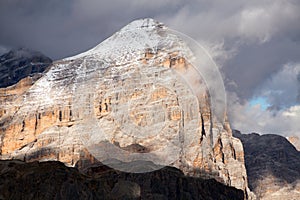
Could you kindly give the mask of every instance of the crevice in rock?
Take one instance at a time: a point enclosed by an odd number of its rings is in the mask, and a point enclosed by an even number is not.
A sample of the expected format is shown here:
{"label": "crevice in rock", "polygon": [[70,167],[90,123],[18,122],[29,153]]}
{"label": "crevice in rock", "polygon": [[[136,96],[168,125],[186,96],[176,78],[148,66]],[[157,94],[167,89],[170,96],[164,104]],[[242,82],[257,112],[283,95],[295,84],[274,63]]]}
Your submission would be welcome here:
{"label": "crevice in rock", "polygon": [[204,125],[204,121],[202,113],[201,115],[201,134],[200,143],[202,143],[204,136],[206,136],[205,128]]}
{"label": "crevice in rock", "polygon": [[69,121],[72,121],[72,115],[73,117],[72,111],[70,108],[69,115]]}
{"label": "crevice in rock", "polygon": [[231,185],[231,180],[230,176],[229,171],[227,171],[228,183],[227,185]]}
{"label": "crevice in rock", "polygon": [[18,150],[22,150],[24,148],[28,146],[30,148],[34,146],[34,145],[37,141],[37,139],[35,139],[35,140],[20,147]]}
{"label": "crevice in rock", "polygon": [[69,112],[69,121],[72,121],[73,116],[71,103],[69,100],[69,106],[68,104]]}
{"label": "crevice in rock", "polygon": [[184,111],[182,111],[182,127],[184,128],[185,123],[184,125],[185,122],[184,119]]}
{"label": "crevice in rock", "polygon": [[218,140],[215,148],[214,149],[216,158],[217,157],[221,156],[221,159],[222,163],[226,164],[225,163],[225,160],[223,150],[223,144],[221,138],[218,138]]}
{"label": "crevice in rock", "polygon": [[63,111],[59,110],[59,121],[62,121],[62,112]]}
{"label": "crevice in rock", "polygon": [[0,157],[2,154],[2,150],[3,144],[4,134],[1,134],[0,137]]}
{"label": "crevice in rock", "polygon": [[233,143],[230,143],[230,147],[232,154],[233,158],[236,160],[236,152],[232,144]]}
{"label": "crevice in rock", "polygon": [[36,116],[35,121],[35,127],[34,132],[35,134],[37,129],[38,123],[38,114],[34,115]]}
{"label": "crevice in rock", "polygon": [[25,128],[25,118],[22,122],[22,127],[21,132],[23,132]]}
{"label": "crevice in rock", "polygon": [[99,102],[99,112],[101,115],[102,109],[101,102]]}

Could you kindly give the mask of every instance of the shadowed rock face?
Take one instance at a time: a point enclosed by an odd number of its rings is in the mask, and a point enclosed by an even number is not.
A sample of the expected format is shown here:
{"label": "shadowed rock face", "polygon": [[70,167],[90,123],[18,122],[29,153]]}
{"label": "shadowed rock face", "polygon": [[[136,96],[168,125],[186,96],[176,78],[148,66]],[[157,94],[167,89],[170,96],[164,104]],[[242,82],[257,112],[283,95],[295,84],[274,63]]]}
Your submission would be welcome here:
{"label": "shadowed rock face", "polygon": [[51,59],[38,52],[33,51],[26,49],[21,48],[21,49],[14,50],[0,56],[0,88],[7,87],[12,85],[18,82],[22,79],[28,76],[32,76],[37,73],[43,73],[47,67],[52,63]]}
{"label": "shadowed rock face", "polygon": [[48,162],[38,162],[26,163],[16,160],[8,160],[6,161],[0,161],[0,199],[96,199],[184,199],[204,199],[208,200],[213,199],[230,199],[232,200],[244,198],[243,191],[222,184],[212,179],[206,180],[184,176],[182,172],[175,168],[168,167],[150,173],[136,174],[119,172],[101,164],[87,168],[82,173],[75,168],[70,168],[59,162],[54,161]]}
{"label": "shadowed rock face", "polygon": [[233,131],[233,135],[241,140],[244,146],[245,158],[245,162],[248,178],[249,188],[255,192],[257,196],[263,199],[285,199],[300,198],[300,152],[285,138],[281,136],[272,134],[260,135],[256,133],[246,134],[242,134],[238,131]]}

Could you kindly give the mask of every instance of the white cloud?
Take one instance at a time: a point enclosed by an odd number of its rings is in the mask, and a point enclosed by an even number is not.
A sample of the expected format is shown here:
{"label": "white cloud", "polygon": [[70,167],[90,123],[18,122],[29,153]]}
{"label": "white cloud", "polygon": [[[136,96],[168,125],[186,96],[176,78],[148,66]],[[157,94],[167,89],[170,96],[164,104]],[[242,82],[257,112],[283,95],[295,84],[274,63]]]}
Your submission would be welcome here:
{"label": "white cloud", "polygon": [[292,106],[284,110],[281,110],[275,113],[271,111],[267,110],[262,110],[259,105],[254,106],[250,106],[249,103],[243,104],[245,105],[235,103],[237,104],[231,105],[229,111],[229,115],[232,124],[232,128],[242,131],[244,133],[257,132],[263,134],[278,134],[287,136],[291,136],[295,135],[300,136],[300,105]]}
{"label": "white cloud", "polygon": [[172,16],[169,14],[162,14],[161,18],[177,30],[187,31],[192,36],[210,39],[219,39],[240,37],[242,39],[254,41],[258,39],[262,42],[269,40],[274,35],[278,33],[283,32],[287,29],[291,28],[300,18],[299,6],[295,0],[255,0],[251,1],[239,0],[225,1],[213,0],[209,3],[206,1],[202,1],[202,4],[194,1],[188,3]]}
{"label": "white cloud", "polygon": [[282,69],[278,72],[265,81],[265,83],[256,90],[255,93],[257,96],[261,96],[268,99],[268,102],[272,105],[276,107],[282,108],[291,106],[296,104],[298,100],[298,94],[300,86],[299,84],[298,77],[300,73],[300,63],[296,64],[297,63],[291,63],[284,65]]}
{"label": "white cloud", "polygon": [[263,8],[257,8],[255,9],[250,9],[242,11],[241,16],[241,20],[239,26],[239,30],[240,34],[250,38],[252,37],[257,38],[264,42],[268,40],[270,36],[271,28],[272,27],[270,22],[272,18]]}
{"label": "white cloud", "polygon": [[[295,135],[300,136],[300,105],[297,101],[297,92],[300,86],[297,77],[300,72],[300,64],[291,64],[291,63],[284,66],[279,72],[275,74],[268,80],[265,83],[257,92],[254,96],[265,98],[277,108],[282,108],[277,110],[271,109],[264,110],[260,105],[254,105],[249,102],[241,103],[233,92],[228,95],[229,105],[229,114],[233,128],[240,130],[245,133],[253,132],[279,134],[287,136]],[[286,105],[283,108],[282,105]]]}
{"label": "white cloud", "polygon": [[278,0],[274,1],[261,1],[260,5],[251,6],[244,9],[241,12],[238,30],[238,33],[243,37],[251,39],[257,39],[261,41],[261,42],[265,42],[269,40],[272,36],[281,31],[284,31],[286,27],[290,25],[292,21],[293,22],[297,22],[294,20],[299,20],[300,15],[299,10],[299,6],[296,6],[293,2],[295,1],[285,1]]}
{"label": "white cloud", "polygon": [[229,49],[226,48],[224,40],[220,41],[208,41],[202,40],[198,42],[205,48],[205,49],[213,59],[220,68],[222,67],[225,62],[231,59],[237,54],[238,50],[238,48],[237,47],[233,47]]}

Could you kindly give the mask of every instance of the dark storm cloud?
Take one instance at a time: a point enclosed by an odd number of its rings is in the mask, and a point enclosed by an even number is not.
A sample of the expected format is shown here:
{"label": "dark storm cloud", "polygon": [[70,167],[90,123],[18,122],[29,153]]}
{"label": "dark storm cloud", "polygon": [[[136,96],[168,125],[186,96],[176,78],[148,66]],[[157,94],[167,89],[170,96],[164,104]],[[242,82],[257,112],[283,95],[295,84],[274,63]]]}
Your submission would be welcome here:
{"label": "dark storm cloud", "polygon": [[61,1],[57,0],[49,1],[30,0],[26,1],[18,0],[5,0],[0,2],[0,24],[1,28],[0,35],[0,44],[13,47],[26,47],[39,50],[51,56],[57,51],[61,51],[59,49],[64,47],[58,47],[60,42],[64,40],[62,28],[65,22],[65,18],[71,14],[71,1]]}
{"label": "dark storm cloud", "polygon": [[[279,78],[285,68],[296,66],[300,63],[300,0],[233,0],[229,1],[211,0],[142,0],[136,1],[114,0],[107,1],[91,0],[0,0],[0,53],[4,51],[9,47],[25,47],[40,51],[55,59],[61,58],[82,52],[96,45],[133,20],[140,18],[150,17],[161,21],[173,29],[183,32],[200,42],[208,50],[219,65],[223,73],[226,86],[233,94],[229,99],[239,103],[232,111],[233,119],[237,120],[242,119],[241,113],[252,117],[241,110],[247,106],[248,99],[261,95],[270,87],[273,91],[273,86],[284,80]],[[285,102],[288,106],[293,105],[292,98],[287,103],[285,95],[277,95],[272,101],[272,107],[279,107],[275,102]],[[298,107],[281,113],[281,117],[290,116],[294,113],[298,113]],[[262,115],[261,120],[265,119],[271,121],[272,114]],[[276,83],[265,81],[277,76]],[[246,128],[255,126],[248,124]],[[245,122],[240,120],[240,125]],[[280,121],[279,118],[272,121]]]}
{"label": "dark storm cloud", "polygon": [[14,47],[23,46],[41,51],[55,59],[61,58],[81,52],[96,45],[115,32],[123,26],[137,18],[149,17],[153,17],[163,10],[167,13],[177,9],[178,4],[171,4],[167,1],[162,2],[157,0],[151,1],[132,1],[114,0],[108,1],[86,0],[66,0],[68,1],[53,0],[49,1],[45,0],[30,0],[26,1],[18,0],[5,0],[0,2],[0,24],[1,28],[0,35],[0,44]]}
{"label": "dark storm cloud", "polygon": [[299,103],[300,105],[300,71],[297,76],[297,82],[298,80],[297,84],[298,90],[297,99],[297,103]]}
{"label": "dark storm cloud", "polygon": [[286,38],[281,36],[278,36],[271,39],[267,42],[260,44],[253,44],[243,45],[239,47],[239,51],[234,58],[225,63],[223,69],[226,74],[228,79],[234,80],[240,89],[236,91],[240,97],[247,99],[251,97],[259,85],[263,84],[266,79],[271,77],[274,73],[278,72],[284,65],[290,62],[300,62],[300,42],[293,42],[290,38]]}

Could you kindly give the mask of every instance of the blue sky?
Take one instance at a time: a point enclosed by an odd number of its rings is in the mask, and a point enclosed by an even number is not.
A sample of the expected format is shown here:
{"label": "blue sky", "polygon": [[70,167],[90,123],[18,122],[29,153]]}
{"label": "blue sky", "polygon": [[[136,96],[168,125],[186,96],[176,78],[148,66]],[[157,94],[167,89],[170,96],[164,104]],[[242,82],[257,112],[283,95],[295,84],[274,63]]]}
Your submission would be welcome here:
{"label": "blue sky", "polygon": [[266,110],[270,105],[268,102],[267,98],[263,97],[256,97],[252,98],[249,102],[249,103],[251,107],[259,105],[262,110]]}

